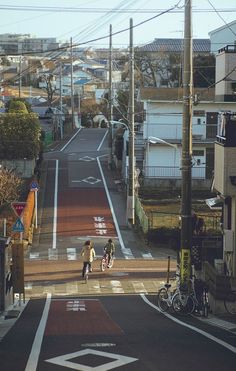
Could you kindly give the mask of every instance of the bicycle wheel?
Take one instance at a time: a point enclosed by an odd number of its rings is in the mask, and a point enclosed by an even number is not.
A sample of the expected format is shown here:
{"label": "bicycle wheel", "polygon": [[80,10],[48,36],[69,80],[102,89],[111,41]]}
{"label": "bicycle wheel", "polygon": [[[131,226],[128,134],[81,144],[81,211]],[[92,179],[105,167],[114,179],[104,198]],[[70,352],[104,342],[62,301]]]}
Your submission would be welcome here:
{"label": "bicycle wheel", "polygon": [[101,260],[100,267],[101,271],[104,272],[106,267],[106,262],[104,258]]}
{"label": "bicycle wheel", "polygon": [[203,296],[202,309],[202,316],[206,318],[208,317],[209,311],[208,295],[207,292],[203,292]]}
{"label": "bicycle wheel", "polygon": [[227,312],[234,315],[236,314],[236,291],[232,291],[228,296],[227,299],[224,300],[224,305]]}
{"label": "bicycle wheel", "polygon": [[193,311],[195,306],[194,301],[192,297],[185,294],[182,294],[178,292],[173,296],[172,301],[172,307],[175,313],[182,314],[191,314]]}
{"label": "bicycle wheel", "polygon": [[157,302],[159,309],[163,312],[167,311],[169,309],[168,300],[168,293],[166,288],[162,288],[158,291],[157,296]]}
{"label": "bicycle wheel", "polygon": [[109,268],[112,268],[113,264],[113,258],[111,258],[109,264]]}

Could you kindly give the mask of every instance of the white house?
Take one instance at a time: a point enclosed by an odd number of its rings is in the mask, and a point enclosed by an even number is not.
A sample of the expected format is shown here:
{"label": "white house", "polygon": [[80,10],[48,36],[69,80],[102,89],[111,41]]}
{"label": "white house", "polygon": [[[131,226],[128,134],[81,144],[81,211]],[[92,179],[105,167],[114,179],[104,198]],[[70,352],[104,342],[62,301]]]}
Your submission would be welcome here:
{"label": "white house", "polygon": [[[143,126],[143,137],[146,144],[144,151],[144,163],[143,172],[146,180],[151,180],[155,179],[178,180],[174,185],[180,184],[181,177],[182,121],[183,104],[182,100],[183,90],[176,88],[141,88],[139,95],[139,99],[143,102],[146,115],[146,119]],[[192,131],[192,142],[193,166],[192,170],[193,186],[195,179],[198,186],[200,182],[209,188],[209,183],[211,182],[214,165],[214,143],[216,139],[217,129],[218,112],[223,111],[234,111],[236,108],[236,102],[215,101],[214,89],[195,89],[195,93],[199,100],[193,106]],[[155,140],[150,141],[150,137],[154,137]],[[173,148],[174,144],[178,148]]]}
{"label": "white house", "polygon": [[226,24],[216,29],[209,32],[210,42],[211,40],[211,52],[216,53],[218,50],[227,45],[235,45],[236,39],[236,21],[232,21],[232,22]]}

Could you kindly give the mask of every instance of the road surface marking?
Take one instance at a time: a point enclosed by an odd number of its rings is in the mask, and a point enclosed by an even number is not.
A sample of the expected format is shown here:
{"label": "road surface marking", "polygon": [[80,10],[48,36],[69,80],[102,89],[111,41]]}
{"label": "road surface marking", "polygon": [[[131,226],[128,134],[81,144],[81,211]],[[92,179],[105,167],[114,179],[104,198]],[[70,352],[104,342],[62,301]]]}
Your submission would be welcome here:
{"label": "road surface marking", "polygon": [[101,166],[99,157],[97,157],[97,160],[101,175],[105,189],[105,190],[110,208],[115,226],[116,230],[119,240],[121,247],[122,253],[123,253],[125,258],[128,259],[134,259],[134,257],[130,249],[127,249],[124,244],[120,231],[118,223],[116,217],[111,199],[109,193],[104,175]]}
{"label": "road surface marking", "polygon": [[44,333],[47,320],[50,306],[51,302],[51,294],[48,294],[46,300],[45,305],[41,319],[37,330],[31,350],[31,352],[26,366],[25,371],[36,371],[40,352]]}
{"label": "road surface marking", "polygon": [[120,281],[116,280],[111,280],[110,282],[112,287],[112,291],[117,294],[118,293],[124,293],[124,289],[123,289]]}
{"label": "road surface marking", "polygon": [[151,253],[142,253],[142,257],[145,259],[149,259],[153,260],[154,259]]}
{"label": "road surface marking", "polygon": [[147,292],[143,283],[144,282],[138,281],[132,281],[132,284],[136,293],[143,293],[147,294]]}
{"label": "road surface marking", "polygon": [[[96,371],[104,371],[111,370],[118,367],[137,361],[139,359],[111,353],[107,352],[98,351],[93,349],[87,349],[68,354],[61,356],[56,357],[46,360],[47,362],[72,369],[82,371],[87,371],[91,370]],[[84,355],[89,356],[88,355],[97,356],[99,361],[99,357],[103,357],[112,359],[113,361],[102,364],[96,367],[90,367],[86,365],[70,362],[69,360],[74,358],[78,359],[80,357],[86,356]]]}
{"label": "road surface marking", "polygon": [[55,249],[56,249],[56,245],[57,241],[56,242],[57,234],[57,211],[58,193],[58,168],[59,162],[60,161],[56,160],[55,174],[55,178],[54,195],[54,209],[53,226],[53,239],[52,248]]}
{"label": "road surface marking", "polygon": [[108,133],[108,130],[107,130],[104,135],[97,149],[97,151],[101,151],[100,150],[106,137]]}
{"label": "road surface marking", "polygon": [[186,323],[176,318],[168,313],[164,312],[163,312],[154,304],[149,301],[144,294],[140,294],[141,298],[150,306],[155,309],[160,313],[161,313],[168,318],[173,321],[191,330],[196,332],[213,341],[224,347],[234,353],[236,353],[236,347],[232,346],[234,345],[229,344],[222,340],[210,334],[205,331],[193,326]]}
{"label": "road surface marking", "polygon": [[76,248],[69,248],[65,249],[67,250],[67,260],[75,260],[77,259]]}

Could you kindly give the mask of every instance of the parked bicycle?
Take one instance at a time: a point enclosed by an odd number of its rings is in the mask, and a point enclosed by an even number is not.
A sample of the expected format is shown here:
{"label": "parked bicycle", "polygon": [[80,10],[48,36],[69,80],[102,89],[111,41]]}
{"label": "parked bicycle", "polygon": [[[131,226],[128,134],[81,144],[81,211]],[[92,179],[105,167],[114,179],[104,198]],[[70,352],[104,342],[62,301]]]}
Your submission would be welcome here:
{"label": "parked bicycle", "polygon": [[110,258],[110,263],[109,260],[109,254],[107,253],[105,253],[101,260],[100,267],[102,272],[103,272],[108,268],[112,268],[114,261],[114,259],[112,255]]}
{"label": "parked bicycle", "polygon": [[194,275],[193,275],[188,282],[184,283],[180,289],[180,294],[173,298],[172,306],[175,310],[178,309],[179,313],[188,314],[203,315],[201,316],[207,317],[209,312],[208,289],[207,284],[202,280],[196,279]]}

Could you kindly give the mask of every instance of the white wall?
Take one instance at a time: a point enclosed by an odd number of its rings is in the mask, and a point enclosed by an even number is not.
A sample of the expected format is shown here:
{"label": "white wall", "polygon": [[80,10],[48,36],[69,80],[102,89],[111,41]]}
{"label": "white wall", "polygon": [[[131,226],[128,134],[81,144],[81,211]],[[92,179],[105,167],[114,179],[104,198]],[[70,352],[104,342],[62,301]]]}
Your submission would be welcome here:
{"label": "white wall", "polygon": [[[146,120],[144,123],[144,127],[143,136],[145,140],[150,136],[154,136],[168,141],[175,140],[181,140],[182,136],[182,119],[183,121],[182,113],[183,107],[181,102],[163,102],[145,102],[144,107],[146,111]],[[236,110],[236,102],[203,102],[193,106],[193,110],[205,111],[205,116],[193,116],[192,123],[192,135],[202,135],[202,139],[206,138],[206,112],[232,111]],[[198,119],[200,119],[200,124],[198,124]]]}

